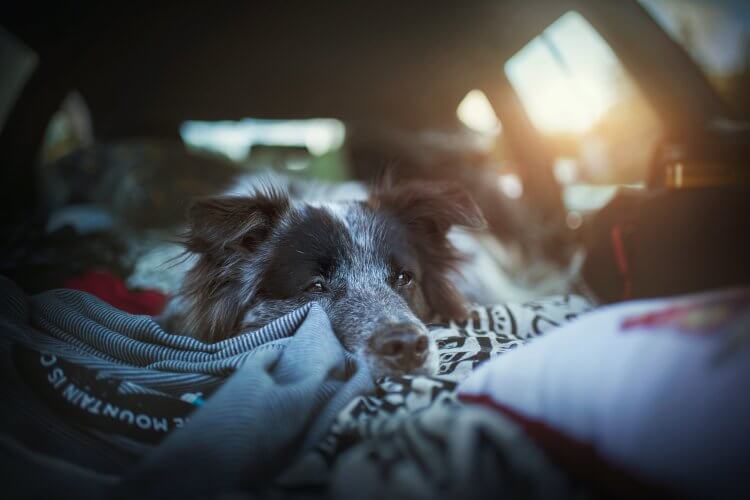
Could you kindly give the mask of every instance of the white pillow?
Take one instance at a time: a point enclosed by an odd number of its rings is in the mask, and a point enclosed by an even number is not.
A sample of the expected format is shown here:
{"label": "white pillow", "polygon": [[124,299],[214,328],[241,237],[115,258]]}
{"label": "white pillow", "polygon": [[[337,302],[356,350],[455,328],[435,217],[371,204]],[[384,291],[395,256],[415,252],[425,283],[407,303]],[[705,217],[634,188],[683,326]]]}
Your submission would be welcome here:
{"label": "white pillow", "polygon": [[594,475],[609,491],[621,489],[622,485],[655,487],[690,495],[723,498],[738,496],[750,497],[750,289],[737,289],[675,298],[635,301],[601,308],[482,365],[458,387],[459,396],[464,402],[484,404],[518,420],[553,457],[573,472],[589,479]]}

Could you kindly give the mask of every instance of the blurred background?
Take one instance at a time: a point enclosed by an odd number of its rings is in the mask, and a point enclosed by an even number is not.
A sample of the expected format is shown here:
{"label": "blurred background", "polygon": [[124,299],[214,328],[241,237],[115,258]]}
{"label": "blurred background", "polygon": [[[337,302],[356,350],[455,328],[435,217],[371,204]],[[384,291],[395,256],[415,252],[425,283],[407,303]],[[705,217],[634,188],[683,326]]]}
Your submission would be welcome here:
{"label": "blurred background", "polygon": [[33,2],[3,7],[0,22],[0,108],[4,234],[2,271],[32,291],[69,284],[92,270],[107,270],[131,287],[172,293],[175,285],[154,264],[176,253],[163,244],[179,227],[191,198],[224,189],[241,173],[270,168],[294,177],[331,181],[372,179],[387,167],[399,177],[458,181],[474,194],[487,216],[493,257],[509,276],[508,297],[575,290],[605,301],[666,294],[747,282],[747,169],[750,72],[750,3],[738,0],[538,1],[474,1],[458,2],[327,2],[97,3],[79,2],[51,5]]}

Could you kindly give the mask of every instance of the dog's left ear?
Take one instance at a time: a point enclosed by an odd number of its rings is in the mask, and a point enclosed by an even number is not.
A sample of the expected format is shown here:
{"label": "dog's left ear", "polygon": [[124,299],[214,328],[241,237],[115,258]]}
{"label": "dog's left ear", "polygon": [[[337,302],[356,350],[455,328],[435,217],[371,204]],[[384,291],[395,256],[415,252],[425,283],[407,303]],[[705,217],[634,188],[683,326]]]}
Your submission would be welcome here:
{"label": "dog's left ear", "polygon": [[409,229],[408,235],[419,256],[423,269],[421,287],[429,309],[429,315],[422,320],[431,320],[435,318],[452,319],[463,319],[466,314],[465,301],[449,277],[449,271],[457,272],[463,256],[446,236],[451,226],[458,225],[477,229],[486,227],[486,223],[481,211],[470,195],[461,187],[451,184],[436,184],[421,182],[407,182],[395,187],[386,185],[375,188],[369,202],[371,207],[390,213]]}
{"label": "dog's left ear", "polygon": [[394,215],[406,225],[422,231],[429,237],[444,237],[452,226],[457,225],[479,229],[486,227],[486,222],[478,206],[468,192],[459,186],[447,183],[406,182],[398,186],[381,186],[374,189],[370,202],[373,208],[386,210]]}

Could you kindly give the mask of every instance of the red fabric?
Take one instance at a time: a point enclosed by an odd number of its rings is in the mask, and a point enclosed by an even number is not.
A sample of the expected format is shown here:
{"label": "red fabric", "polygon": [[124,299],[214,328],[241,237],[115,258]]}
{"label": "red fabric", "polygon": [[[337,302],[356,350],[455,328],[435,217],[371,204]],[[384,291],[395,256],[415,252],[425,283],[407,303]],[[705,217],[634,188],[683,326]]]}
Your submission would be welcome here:
{"label": "red fabric", "polygon": [[495,401],[487,395],[459,394],[459,398],[462,402],[482,405],[505,415],[520,425],[528,436],[538,445],[543,448],[551,459],[572,475],[592,486],[610,498],[643,498],[666,499],[677,498],[673,492],[662,487],[634,477],[605,459],[599,454],[592,444],[580,441],[541,421],[529,418],[509,407]]}
{"label": "red fabric", "polygon": [[712,335],[723,331],[721,327],[732,321],[750,305],[750,294],[740,291],[737,295],[730,297],[722,297],[718,299],[695,301],[685,304],[670,306],[660,310],[627,318],[622,323],[620,328],[624,331],[637,328],[657,328],[665,326],[673,328],[684,333]]}
{"label": "red fabric", "polygon": [[128,289],[120,278],[106,271],[89,271],[80,276],[66,279],[63,287],[87,292],[122,310],[133,314],[156,315],[162,311],[166,303],[167,296],[159,291],[151,290],[132,291]]}

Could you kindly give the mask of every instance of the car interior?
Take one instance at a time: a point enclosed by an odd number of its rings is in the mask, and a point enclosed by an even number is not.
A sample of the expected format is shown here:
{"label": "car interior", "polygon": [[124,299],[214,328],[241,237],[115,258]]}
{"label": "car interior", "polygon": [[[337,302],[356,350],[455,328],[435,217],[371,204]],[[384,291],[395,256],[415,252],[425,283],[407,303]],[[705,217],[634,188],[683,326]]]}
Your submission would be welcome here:
{"label": "car interior", "polygon": [[[64,486],[69,497],[230,495],[245,497],[487,498],[613,497],[742,498],[750,489],[740,455],[750,442],[747,426],[736,424],[750,415],[750,402],[738,380],[748,372],[748,300],[750,240],[750,8],[742,1],[652,0],[534,0],[286,2],[29,2],[3,6],[0,18],[0,134],[3,241],[0,247],[0,274],[11,284],[2,315],[28,301],[29,327],[71,344],[53,356],[61,369],[92,395],[101,380],[118,380],[117,394],[144,383],[138,406],[167,394],[179,413],[190,395],[191,423],[153,444],[140,434],[102,428],[70,410],[70,393],[48,412],[80,433],[78,449],[34,429],[35,406],[7,388],[3,453],[9,490],[20,498],[40,497]],[[194,377],[209,388],[190,390],[177,361],[125,361],[79,338],[88,327],[50,312],[63,302],[109,331],[144,342],[127,318],[156,318],[177,293],[189,263],[179,243],[193,199],[224,192],[245,176],[269,171],[300,182],[373,184],[386,175],[397,185],[409,181],[456,184],[472,195],[488,224],[473,234],[486,259],[493,291],[464,318],[427,325],[435,336],[440,363],[438,375],[389,377],[354,394],[347,361],[319,375],[328,384],[309,406],[288,407],[276,423],[232,413],[223,429],[219,401],[238,386],[239,365]],[[679,403],[682,388],[698,372],[660,379],[693,355],[681,345],[646,344],[635,352],[623,331],[682,327],[721,333],[732,348],[720,383],[692,386],[703,407]],[[95,376],[73,367],[76,350],[130,367],[180,372],[180,392],[110,368]],[[22,368],[18,337],[8,332],[3,363],[8,385],[43,376]],[[705,416],[726,434],[698,431],[691,441],[666,423],[684,408],[685,430],[707,427]],[[53,290],[75,290],[92,295],[125,319],[107,321],[99,307]],[[584,379],[613,380],[601,394],[576,378],[585,360],[601,360]],[[567,356],[560,334],[582,341],[565,372],[554,372]],[[606,343],[590,329],[610,330],[603,318],[610,310],[622,335]],[[64,475],[64,467],[42,467],[44,455],[92,472]],[[54,400],[45,372],[34,400]],[[608,405],[575,419],[560,399],[584,409]],[[499,417],[463,413],[462,407],[489,406]],[[272,410],[276,392],[247,396]],[[708,302],[687,312],[683,297],[705,297]],[[600,415],[608,425],[578,431],[578,422],[593,422]],[[536,391],[536,383],[554,373],[559,383]],[[633,398],[617,384],[633,376]],[[704,457],[679,467],[681,453]],[[44,342],[31,335],[44,366]],[[32,485],[35,473],[49,479],[48,486]],[[276,441],[274,427],[291,430]],[[616,371],[626,358],[633,372]],[[222,444],[208,452],[208,436]],[[440,451],[420,453],[440,440]],[[215,467],[214,480],[197,481]],[[286,418],[307,415],[303,425]]]}

